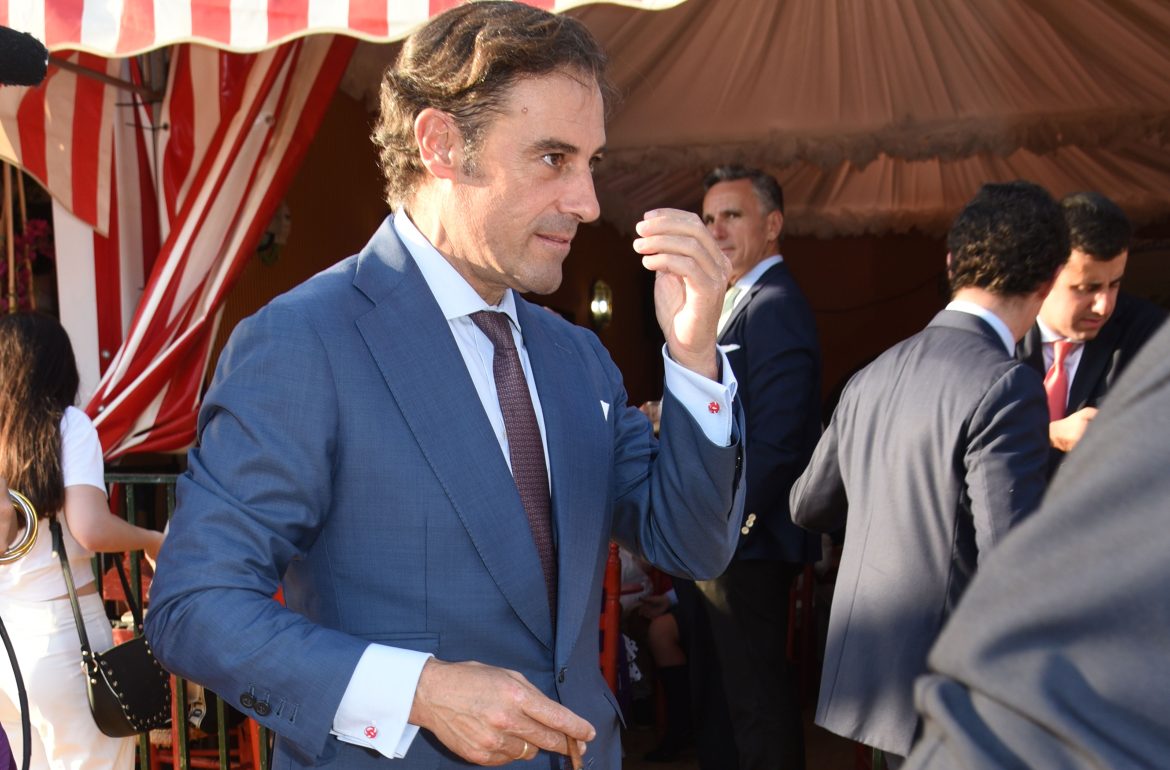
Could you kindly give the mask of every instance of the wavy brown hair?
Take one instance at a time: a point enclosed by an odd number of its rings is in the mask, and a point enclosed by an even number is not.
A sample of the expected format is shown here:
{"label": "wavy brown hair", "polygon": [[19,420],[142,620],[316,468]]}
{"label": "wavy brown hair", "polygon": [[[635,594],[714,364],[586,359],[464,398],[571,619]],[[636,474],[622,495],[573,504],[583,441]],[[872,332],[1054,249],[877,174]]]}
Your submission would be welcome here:
{"label": "wavy brown hair", "polygon": [[501,112],[511,87],[521,80],[561,72],[597,83],[607,107],[616,99],[616,91],[605,76],[606,55],[581,21],[508,0],[487,0],[459,5],[435,17],[406,40],[395,64],[387,68],[382,79],[380,116],[371,137],[379,152],[382,169],[386,179],[386,199],[392,209],[400,207],[412,196],[424,174],[414,134],[414,123],[421,110],[431,107],[451,115],[460,130],[471,165],[480,139],[493,117]]}
{"label": "wavy brown hair", "polygon": [[34,313],[0,316],[0,474],[6,478],[10,487],[23,493],[32,503],[41,516],[51,517],[63,508],[64,500],[64,484],[61,463],[61,440],[60,423],[65,409],[74,403],[79,385],[79,376],[71,344],[66,332],[57,320],[47,315]]}

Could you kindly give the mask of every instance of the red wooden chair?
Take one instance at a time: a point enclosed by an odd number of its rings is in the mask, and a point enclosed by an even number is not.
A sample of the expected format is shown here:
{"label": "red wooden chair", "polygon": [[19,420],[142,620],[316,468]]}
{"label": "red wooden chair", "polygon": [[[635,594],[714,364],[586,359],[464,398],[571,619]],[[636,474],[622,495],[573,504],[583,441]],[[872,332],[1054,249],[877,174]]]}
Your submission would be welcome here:
{"label": "red wooden chair", "polygon": [[621,588],[621,563],[618,543],[610,541],[603,583],[603,604],[600,622],[600,664],[605,680],[615,695],[618,689],[618,668],[620,664],[620,632],[621,610],[620,600]]}

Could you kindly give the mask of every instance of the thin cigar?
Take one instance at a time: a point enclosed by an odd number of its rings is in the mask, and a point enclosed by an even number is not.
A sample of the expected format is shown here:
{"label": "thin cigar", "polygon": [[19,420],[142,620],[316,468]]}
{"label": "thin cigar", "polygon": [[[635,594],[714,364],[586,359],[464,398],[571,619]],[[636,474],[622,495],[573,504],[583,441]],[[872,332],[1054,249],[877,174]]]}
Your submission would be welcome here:
{"label": "thin cigar", "polygon": [[583,770],[582,759],[578,747],[577,741],[566,735],[566,739],[568,748],[568,757],[569,755],[572,770]]}

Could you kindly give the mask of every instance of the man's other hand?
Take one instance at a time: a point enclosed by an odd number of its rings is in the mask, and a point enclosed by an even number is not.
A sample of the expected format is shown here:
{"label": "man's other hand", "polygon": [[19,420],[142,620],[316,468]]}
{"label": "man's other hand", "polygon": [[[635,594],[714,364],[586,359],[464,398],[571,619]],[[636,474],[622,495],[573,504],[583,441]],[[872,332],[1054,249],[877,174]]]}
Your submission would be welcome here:
{"label": "man's other hand", "polygon": [[1051,422],[1049,428],[1050,442],[1053,447],[1064,452],[1068,452],[1072,450],[1082,437],[1088,425],[1097,414],[1098,409],[1093,407],[1086,407],[1060,420]]}
{"label": "man's other hand", "polygon": [[590,724],[563,706],[547,698],[519,673],[474,662],[449,663],[432,658],[424,666],[416,691],[409,722],[433,733],[444,745],[463,758],[476,764],[491,766],[535,758],[539,749],[568,754],[567,740],[577,740],[580,753],[585,753],[585,743],[595,737],[596,732]]}
{"label": "man's other hand", "polygon": [[636,227],[639,237],[633,241],[633,249],[641,255],[644,268],[657,272],[654,291],[656,316],[664,335],[671,358],[680,365],[713,380],[717,379],[716,328],[728,282],[731,266],[698,216],[694,213],[673,209],[658,209],[647,212]]}

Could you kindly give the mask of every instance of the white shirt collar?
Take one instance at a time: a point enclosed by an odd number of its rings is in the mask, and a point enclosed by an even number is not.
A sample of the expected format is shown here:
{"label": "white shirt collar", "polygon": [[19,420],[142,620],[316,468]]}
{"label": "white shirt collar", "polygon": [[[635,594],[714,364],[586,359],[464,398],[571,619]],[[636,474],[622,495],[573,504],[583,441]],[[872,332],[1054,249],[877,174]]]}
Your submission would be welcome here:
{"label": "white shirt collar", "polygon": [[738,279],[734,285],[741,290],[741,295],[753,286],[766,271],[776,264],[780,264],[783,260],[782,256],[777,254],[764,259],[759,262],[750,270]]}
{"label": "white shirt collar", "polygon": [[[1051,329],[1038,316],[1036,322],[1040,332],[1041,343],[1050,344],[1060,340],[1066,340],[1067,338]],[[1076,341],[1071,341],[1076,344],[1080,344]]]}
{"label": "white shirt collar", "polygon": [[505,291],[499,306],[489,306],[437,249],[422,234],[409,218],[404,209],[399,209],[394,215],[393,227],[418,267],[448,322],[483,310],[504,311],[518,330],[519,324],[514,295],[511,289]]}
{"label": "white shirt collar", "polygon": [[987,322],[999,336],[1009,355],[1015,356],[1015,341],[1007,325],[993,312],[982,306],[972,302],[960,300],[953,300],[946,305],[946,309],[966,313],[977,316]]}

